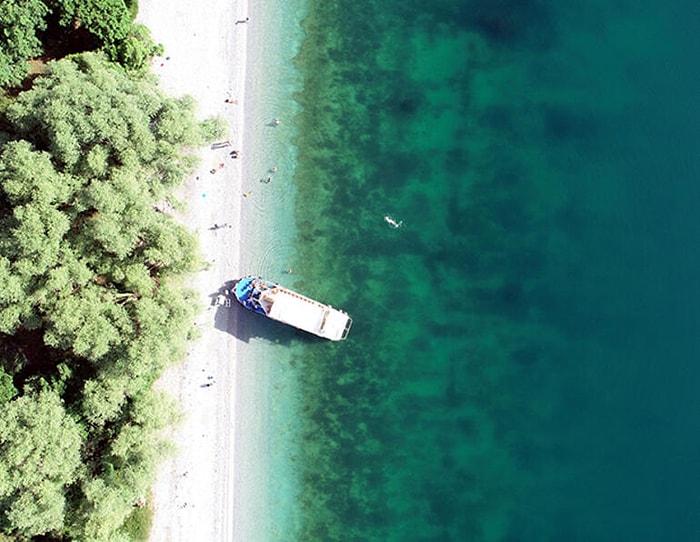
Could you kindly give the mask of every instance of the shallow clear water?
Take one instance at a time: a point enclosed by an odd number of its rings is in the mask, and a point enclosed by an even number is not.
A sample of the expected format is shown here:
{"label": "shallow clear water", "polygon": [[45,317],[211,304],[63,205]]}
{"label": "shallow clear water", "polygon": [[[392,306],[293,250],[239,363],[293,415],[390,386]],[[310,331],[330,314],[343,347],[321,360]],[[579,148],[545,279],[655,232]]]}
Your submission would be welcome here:
{"label": "shallow clear water", "polygon": [[[302,110],[292,121],[296,133],[294,272],[284,282],[309,295],[348,310],[356,321],[347,343],[333,344],[298,335],[283,337],[298,347],[288,367],[298,380],[301,450],[292,467],[301,484],[293,510],[299,540],[533,541],[696,540],[700,534],[700,494],[695,487],[700,465],[698,289],[700,219],[696,211],[700,168],[698,46],[700,5],[681,0],[664,7],[653,1],[558,2],[528,1],[309,0],[304,42],[295,62],[304,84],[295,97]],[[386,214],[404,223],[394,230],[382,219]]]}

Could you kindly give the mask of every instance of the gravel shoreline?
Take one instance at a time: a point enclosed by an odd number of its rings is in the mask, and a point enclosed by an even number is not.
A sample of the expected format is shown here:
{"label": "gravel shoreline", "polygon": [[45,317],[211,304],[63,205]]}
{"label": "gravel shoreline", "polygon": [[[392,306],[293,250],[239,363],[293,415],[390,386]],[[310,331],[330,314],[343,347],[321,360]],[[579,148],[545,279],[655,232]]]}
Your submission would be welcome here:
{"label": "gravel shoreline", "polygon": [[[185,418],[169,435],[176,447],[176,453],[161,465],[151,496],[154,515],[150,541],[217,541],[234,539],[235,416],[246,415],[234,410],[246,407],[236,403],[236,376],[238,361],[248,345],[235,338],[234,312],[213,306],[212,301],[219,288],[240,274],[241,213],[242,187],[242,158],[231,158],[230,151],[243,149],[247,24],[248,6],[246,0],[212,0],[201,6],[186,0],[141,0],[138,21],[150,28],[155,41],[165,45],[165,56],[154,59],[153,69],[160,79],[161,88],[171,96],[191,95],[198,102],[197,114],[200,119],[217,115],[224,117],[229,125],[228,144],[200,150],[201,165],[185,184],[180,197],[187,205],[179,217],[199,239],[202,253],[210,265],[194,276],[191,286],[199,292],[204,309],[196,323],[201,335],[191,346],[185,362],[168,370],[155,386],[171,394],[179,403]],[[213,224],[232,226],[212,230]]]}

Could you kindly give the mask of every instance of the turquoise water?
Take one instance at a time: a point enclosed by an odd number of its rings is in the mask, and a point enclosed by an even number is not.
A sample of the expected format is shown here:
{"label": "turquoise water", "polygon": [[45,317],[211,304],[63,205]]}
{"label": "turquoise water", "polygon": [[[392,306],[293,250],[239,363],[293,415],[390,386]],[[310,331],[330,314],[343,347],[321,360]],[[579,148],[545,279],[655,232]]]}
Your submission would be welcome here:
{"label": "turquoise water", "polygon": [[[677,0],[664,7],[653,1],[417,0],[308,0],[304,42],[295,62],[304,83],[296,98],[302,110],[293,120],[297,135],[295,273],[286,281],[303,292],[349,310],[355,322],[348,342],[336,344],[299,337],[303,350],[290,365],[301,386],[302,453],[294,462],[302,487],[295,504],[298,540],[417,541],[687,541],[700,539],[700,407],[698,254],[700,177],[700,78],[695,55],[700,39],[700,4]],[[383,221],[386,214],[404,222],[395,230]]]}

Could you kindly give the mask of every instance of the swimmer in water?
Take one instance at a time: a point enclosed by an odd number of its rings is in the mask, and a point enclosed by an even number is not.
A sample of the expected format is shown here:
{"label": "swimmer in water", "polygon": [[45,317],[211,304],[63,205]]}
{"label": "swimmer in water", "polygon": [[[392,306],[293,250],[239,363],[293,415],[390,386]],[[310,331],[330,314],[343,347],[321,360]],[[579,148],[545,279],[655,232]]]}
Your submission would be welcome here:
{"label": "swimmer in water", "polygon": [[392,227],[396,229],[397,228],[401,227],[403,223],[403,221],[397,221],[388,215],[384,217],[384,221],[390,225]]}

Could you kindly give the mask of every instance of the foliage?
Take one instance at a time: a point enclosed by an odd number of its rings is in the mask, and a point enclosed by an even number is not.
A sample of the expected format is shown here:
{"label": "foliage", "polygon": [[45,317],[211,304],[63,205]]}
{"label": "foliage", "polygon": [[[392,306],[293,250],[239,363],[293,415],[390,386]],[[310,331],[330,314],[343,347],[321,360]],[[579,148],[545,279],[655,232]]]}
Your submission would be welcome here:
{"label": "foliage", "polygon": [[28,60],[43,55],[47,47],[56,52],[62,49],[61,42],[75,42],[74,36],[82,32],[92,38],[83,42],[102,49],[111,60],[130,70],[141,70],[146,67],[148,59],[163,52],[163,47],[154,42],[147,27],[134,22],[138,9],[137,0],[1,0],[0,5],[0,87],[18,87],[28,74]]}
{"label": "foliage", "polygon": [[139,70],[143,68],[147,65],[147,61],[154,56],[161,55],[165,52],[163,46],[154,42],[151,36],[150,31],[146,26],[139,24],[133,24],[130,30],[125,37],[114,44],[104,47],[110,59],[128,68]]}
{"label": "foliage", "polygon": [[149,507],[143,506],[134,509],[130,516],[127,517],[122,528],[123,533],[127,535],[129,539],[138,542],[146,542],[149,537],[150,526],[152,521],[153,509]]}
{"label": "foliage", "polygon": [[215,140],[223,138],[227,131],[226,121],[221,117],[214,117],[203,121],[201,125],[205,139],[209,141]]}
{"label": "foliage", "polygon": [[52,392],[43,391],[37,394],[26,395],[7,403],[0,421],[0,509],[4,510],[0,523],[5,531],[10,529],[24,536],[31,536],[62,528],[65,503],[64,489],[75,481],[80,461],[81,434],[79,426],[65,411],[60,398]]}
{"label": "foliage", "polygon": [[166,397],[150,392],[134,398],[129,407],[130,417],[128,423],[122,424],[118,432],[113,432],[110,443],[101,456],[103,472],[101,476],[89,478],[82,485],[84,499],[73,512],[69,532],[72,537],[81,540],[129,540],[127,533],[131,531],[121,527],[133,513],[135,505],[143,500],[154,480],[155,469],[159,460],[168,450],[167,444],[161,441],[157,434],[164,427],[173,423],[173,407]]}
{"label": "foliage", "polygon": [[147,59],[157,54],[162,54],[162,46],[154,44],[148,28],[134,22],[138,7],[136,1],[114,0],[58,0],[57,4],[60,8],[61,16],[60,21],[63,26],[84,28],[96,37],[110,59],[130,69],[142,69],[146,64]]}
{"label": "foliage", "polygon": [[46,29],[46,17],[49,13],[49,9],[43,0],[3,0],[0,5],[0,86],[16,86],[24,79],[28,70],[27,60],[40,54],[44,48],[36,32]]}
{"label": "foliage", "polygon": [[135,20],[138,13],[138,0],[125,0],[125,3],[128,10],[131,16],[132,20]]}
{"label": "foliage", "polygon": [[0,463],[9,470],[0,472],[0,509],[7,511],[0,523],[5,533],[22,536],[50,533],[79,540],[129,540],[132,531],[121,527],[152,484],[157,462],[169,449],[161,430],[175,421],[175,406],[152,390],[152,385],[167,365],[182,358],[197,306],[193,294],[180,286],[182,276],[199,266],[196,243],[190,234],[169,216],[156,210],[156,204],[172,197],[172,192],[195,164],[188,148],[203,144],[220,121],[197,122],[193,100],[168,98],[157,89],[154,78],[115,69],[101,54],[89,53],[50,63],[46,74],[6,109],[4,121],[10,140],[0,146],[0,335],[4,372],[0,372],[0,399],[8,413],[0,424]]}
{"label": "foliage", "polygon": [[57,0],[56,4],[60,11],[60,23],[64,26],[83,26],[104,43],[111,44],[125,38],[131,28],[132,17],[123,0]]}
{"label": "foliage", "polygon": [[13,380],[11,375],[6,372],[4,368],[0,365],[0,405],[4,404],[16,396],[17,390],[14,386]]}

